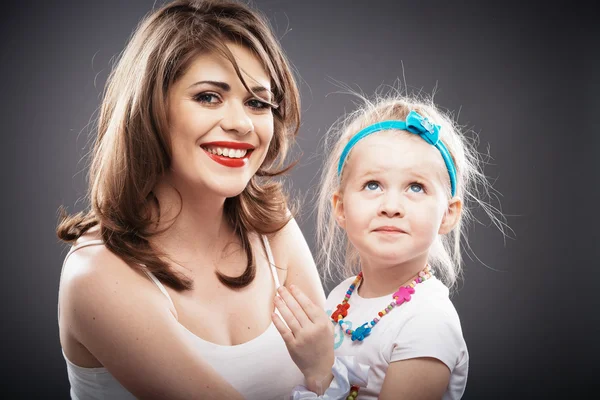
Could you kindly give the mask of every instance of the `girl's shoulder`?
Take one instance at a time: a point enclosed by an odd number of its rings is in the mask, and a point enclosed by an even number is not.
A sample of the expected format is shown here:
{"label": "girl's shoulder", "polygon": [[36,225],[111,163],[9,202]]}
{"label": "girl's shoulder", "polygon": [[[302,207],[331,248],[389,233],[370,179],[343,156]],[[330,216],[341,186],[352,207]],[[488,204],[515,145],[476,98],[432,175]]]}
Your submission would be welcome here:
{"label": "girl's shoulder", "polygon": [[327,296],[327,304],[330,304],[331,302],[335,302],[339,303],[342,299],[345,294],[348,290],[349,286],[354,282],[355,276],[352,276],[345,279],[332,288]]}

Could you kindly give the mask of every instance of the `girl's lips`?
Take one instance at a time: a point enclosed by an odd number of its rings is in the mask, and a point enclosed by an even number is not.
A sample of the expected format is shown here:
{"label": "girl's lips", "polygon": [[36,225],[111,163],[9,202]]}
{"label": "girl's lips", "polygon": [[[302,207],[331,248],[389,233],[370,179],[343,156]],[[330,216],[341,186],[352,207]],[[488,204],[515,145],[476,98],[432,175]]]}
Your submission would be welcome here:
{"label": "girl's lips", "polygon": [[384,226],[382,227],[381,227],[374,229],[374,232],[391,233],[406,233],[406,232],[399,228],[392,226]]}

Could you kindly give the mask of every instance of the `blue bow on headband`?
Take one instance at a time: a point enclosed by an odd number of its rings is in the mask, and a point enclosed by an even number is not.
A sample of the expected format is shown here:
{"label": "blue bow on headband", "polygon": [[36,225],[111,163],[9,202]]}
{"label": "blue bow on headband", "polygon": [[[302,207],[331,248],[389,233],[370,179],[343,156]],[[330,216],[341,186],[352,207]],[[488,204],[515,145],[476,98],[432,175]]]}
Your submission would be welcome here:
{"label": "blue bow on headband", "polygon": [[451,156],[445,145],[439,138],[440,126],[432,123],[427,118],[412,110],[406,117],[406,121],[396,120],[391,120],[379,122],[366,127],[354,135],[346,145],[343,150],[338,165],[338,176],[340,176],[346,159],[351,149],[355,146],[357,142],[375,132],[392,129],[405,130],[418,135],[439,150],[444,160],[450,177],[452,197],[456,195],[456,169]]}
{"label": "blue bow on headband", "polygon": [[415,111],[411,111],[406,118],[406,129],[412,133],[420,135],[424,140],[431,144],[435,146],[439,142],[439,138],[440,126],[432,123],[425,117],[422,116]]}

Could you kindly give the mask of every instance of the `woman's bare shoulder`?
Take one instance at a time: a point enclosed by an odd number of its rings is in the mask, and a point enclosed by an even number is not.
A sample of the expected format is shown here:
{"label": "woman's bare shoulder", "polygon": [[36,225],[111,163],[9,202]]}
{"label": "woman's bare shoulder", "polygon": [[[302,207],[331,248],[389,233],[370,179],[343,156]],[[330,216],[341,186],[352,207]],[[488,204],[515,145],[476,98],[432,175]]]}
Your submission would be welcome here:
{"label": "woman's bare shoulder", "polygon": [[[219,390],[234,399],[235,391],[201,358],[188,331],[175,318],[170,308],[168,300],[146,275],[135,267],[129,265],[101,244],[80,247],[69,256],[65,263],[59,294],[61,338],[63,347],[69,343],[79,343],[98,363],[103,366],[129,391],[137,397],[144,398],[161,393],[169,393],[168,398],[192,398],[191,393],[197,393],[200,397],[209,390],[215,392]],[[211,388],[197,384],[197,379],[211,381]],[[65,355],[71,356],[66,348]]]}
{"label": "woman's bare shoulder", "polygon": [[104,279],[109,276],[115,278],[131,274],[131,267],[115,254],[108,249],[102,241],[98,229],[84,233],[74,244],[64,262],[61,275],[61,287],[66,284],[72,281],[76,281],[79,283],[84,283],[89,280],[95,281]]}
{"label": "woman's bare shoulder", "polygon": [[131,292],[151,298],[155,298],[159,301],[164,300],[162,295],[140,269],[130,265],[117,255],[111,251],[101,242],[98,232],[92,231],[84,235],[76,241],[74,245],[76,249],[69,254],[64,262],[60,279],[59,296],[59,301],[61,308],[76,303],[82,312],[88,312],[87,308],[94,308],[106,303],[109,298],[115,299],[121,296],[128,296]]}

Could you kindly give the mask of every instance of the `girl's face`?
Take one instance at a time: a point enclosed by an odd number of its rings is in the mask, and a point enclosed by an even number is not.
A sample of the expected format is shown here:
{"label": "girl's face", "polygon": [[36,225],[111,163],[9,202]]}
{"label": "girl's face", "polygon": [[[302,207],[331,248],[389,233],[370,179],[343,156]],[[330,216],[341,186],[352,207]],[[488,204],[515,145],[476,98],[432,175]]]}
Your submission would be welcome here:
{"label": "girl's face", "polygon": [[[241,193],[264,160],[274,133],[273,115],[271,106],[247,91],[229,61],[216,54],[209,53],[197,56],[184,74],[170,89],[168,95],[168,115],[172,153],[170,177],[174,184],[197,188],[224,197],[232,197]],[[257,57],[246,48],[230,43],[228,47],[234,56],[248,86],[264,99],[271,100],[270,77]]]}
{"label": "girl's face", "polygon": [[456,199],[448,200],[449,177],[442,157],[437,149],[416,135],[397,131],[385,131],[373,134],[361,140],[352,150],[344,168],[343,191],[335,194],[333,199],[334,211],[337,221],[346,232],[349,240],[359,253],[362,260],[374,265],[391,266],[415,260],[426,262],[429,249],[438,235],[448,232],[455,224],[454,220],[460,212],[460,201]]}

